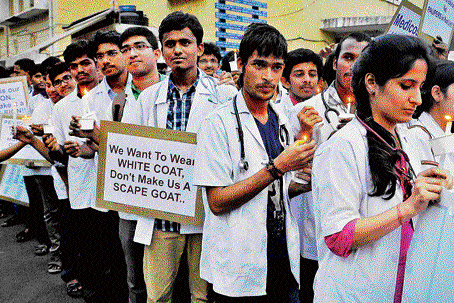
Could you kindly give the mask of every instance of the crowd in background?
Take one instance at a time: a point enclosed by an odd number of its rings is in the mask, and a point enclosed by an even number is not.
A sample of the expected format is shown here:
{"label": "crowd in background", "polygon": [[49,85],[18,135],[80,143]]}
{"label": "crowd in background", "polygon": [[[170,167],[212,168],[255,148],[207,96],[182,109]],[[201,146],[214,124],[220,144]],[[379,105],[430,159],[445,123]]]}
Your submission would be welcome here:
{"label": "crowd in background", "polygon": [[[32,145],[52,166],[42,168],[29,161],[22,172],[30,207],[1,203],[0,218],[12,214],[1,226],[6,227],[22,223],[26,228],[15,236],[19,243],[37,239],[36,256],[49,254],[48,273],[61,275],[68,295],[92,302],[175,302],[175,280],[182,265],[187,268],[182,278],[189,286],[188,300],[196,302],[343,302],[402,301],[406,262],[413,234],[422,223],[430,201],[438,201],[443,188],[452,188],[452,159],[443,159],[443,169],[430,150],[429,139],[444,136],[448,115],[454,117],[454,64],[447,60],[447,46],[437,37],[431,47],[414,37],[386,35],[373,39],[363,33],[351,33],[339,42],[317,51],[301,48],[288,52],[286,40],[272,25],[254,24],[249,26],[237,51],[231,51],[222,56],[216,44],[203,41],[203,28],[194,15],[175,12],[162,19],[158,37],[145,27],[130,27],[120,34],[114,31],[97,32],[91,40],[77,40],[67,46],[61,58],[50,57],[38,64],[29,59],[17,60],[13,67],[0,69],[0,78],[25,76],[29,87],[28,114],[33,117],[30,127],[18,126],[12,130],[17,143],[0,152],[1,162],[11,157],[26,145]],[[96,207],[96,187],[101,119],[198,133],[194,184],[202,188],[206,220],[202,228]],[[89,117],[95,120],[93,128],[81,128],[81,119]],[[35,123],[38,116],[45,117],[45,123]],[[161,55],[166,64],[157,63]],[[43,124],[53,126],[49,132]]]}

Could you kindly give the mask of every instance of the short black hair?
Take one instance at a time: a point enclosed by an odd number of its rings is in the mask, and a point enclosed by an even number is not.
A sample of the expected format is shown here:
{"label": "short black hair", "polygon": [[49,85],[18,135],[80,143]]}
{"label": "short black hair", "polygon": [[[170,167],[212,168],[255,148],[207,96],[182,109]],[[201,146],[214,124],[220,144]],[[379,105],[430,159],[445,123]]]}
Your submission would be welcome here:
{"label": "short black hair", "polygon": [[111,30],[112,31],[101,32],[97,31],[90,43],[91,53],[91,58],[95,58],[96,53],[98,49],[99,45],[108,43],[116,45],[121,50],[120,35],[118,32]]}
{"label": "short black hair", "polygon": [[49,71],[48,70],[55,65],[60,62],[62,62],[59,58],[54,56],[50,56],[41,62],[40,66],[40,70],[43,75],[48,75]]}
{"label": "short black hair", "polygon": [[336,72],[333,65],[335,56],[333,52],[331,53],[330,53],[326,59],[323,69],[322,76],[323,80],[329,85],[336,79]]}
{"label": "short black hair", "polygon": [[67,46],[63,53],[64,61],[68,63],[69,64],[75,60],[84,56],[85,54],[89,59],[94,59],[93,54],[90,48],[90,43],[86,40],[82,39],[72,43]]}
{"label": "short black hair", "polygon": [[145,37],[150,44],[153,49],[155,50],[159,48],[158,42],[156,36],[148,28],[140,26],[135,26],[137,27],[131,27],[127,29],[121,34],[120,39],[120,45],[122,45],[125,41],[131,37],[136,36],[141,36]]}
{"label": "short black hair", "polygon": [[287,54],[287,42],[281,33],[275,28],[267,24],[259,23],[251,23],[248,27],[240,43],[239,50],[239,56],[244,65],[246,65],[249,58],[256,51],[259,56],[266,57],[271,55],[286,60]]}
{"label": "short black hair", "polygon": [[29,76],[32,77],[36,74],[39,73],[41,73],[41,64],[35,64],[34,68],[29,71]]}
{"label": "short black hair", "polygon": [[214,55],[217,59],[219,64],[221,62],[221,58],[222,58],[219,47],[214,43],[212,42],[205,42],[203,43],[204,49],[204,51],[202,55]]}
{"label": "short black hair", "polygon": [[358,42],[365,42],[363,41],[370,43],[372,40],[370,36],[364,33],[358,32],[353,32],[341,39],[336,48],[334,54],[335,59],[337,60],[339,57],[342,46],[343,43],[348,39],[353,39],[357,41]]}
{"label": "short black hair", "polygon": [[15,61],[14,65],[18,65],[21,69],[28,73],[34,69],[35,68],[35,64],[34,61],[28,58],[22,58],[24,59],[20,59],[16,61]]}
{"label": "short black hair", "polygon": [[299,48],[288,53],[287,58],[285,62],[285,67],[282,75],[288,82],[289,80],[291,71],[294,66],[301,63],[312,62],[316,66],[317,72],[318,77],[321,78],[322,74],[323,66],[323,62],[320,56],[311,50],[303,48]]}
{"label": "short black hair", "polygon": [[4,67],[0,65],[0,78],[8,78],[9,76],[7,69],[7,68]]}
{"label": "short black hair", "polygon": [[178,31],[182,30],[187,27],[191,30],[192,34],[196,37],[197,45],[199,45],[202,43],[204,31],[202,26],[197,18],[193,15],[188,13],[184,13],[180,11],[176,11],[171,13],[164,18],[161,23],[159,27],[159,39],[162,43],[164,34],[175,30]]}
{"label": "short black hair", "polygon": [[48,76],[51,82],[53,83],[56,77],[61,74],[65,72],[69,72],[69,65],[65,62],[58,62],[60,63],[56,63],[55,65],[48,69]]}

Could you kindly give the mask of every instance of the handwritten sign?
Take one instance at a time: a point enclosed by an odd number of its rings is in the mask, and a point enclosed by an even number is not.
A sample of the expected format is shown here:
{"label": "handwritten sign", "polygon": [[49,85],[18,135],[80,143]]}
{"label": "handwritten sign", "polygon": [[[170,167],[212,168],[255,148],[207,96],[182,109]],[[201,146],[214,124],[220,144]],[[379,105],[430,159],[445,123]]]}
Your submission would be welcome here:
{"label": "handwritten sign", "polygon": [[408,35],[417,37],[419,34],[419,26],[421,18],[421,14],[422,10],[406,0],[402,1],[397,10],[388,27],[387,34],[395,34]]}
{"label": "handwritten sign", "polygon": [[[38,152],[30,145],[27,145],[9,159],[1,163],[24,165],[31,161],[33,161],[36,166],[50,166],[51,164]],[[14,123],[12,117],[8,116],[3,116],[1,121],[0,138],[0,151],[20,142],[12,138],[12,134],[11,129]],[[23,121],[20,116],[16,121],[16,125],[27,127]]]}
{"label": "handwritten sign", "polygon": [[0,184],[0,198],[3,200],[22,205],[27,206],[29,205],[29,201],[23,177],[23,171],[25,168],[24,166],[16,165],[1,165],[0,176],[1,181]]}
{"label": "handwritten sign", "polygon": [[196,145],[196,134],[163,129],[114,122],[102,121],[101,126],[102,139],[100,149],[98,179],[98,190],[97,205],[101,207],[164,219],[186,224],[201,225],[201,202],[196,199],[198,188],[192,184],[192,178]]}
{"label": "handwritten sign", "polygon": [[424,4],[423,10],[423,14],[420,27],[424,38],[428,37],[433,38],[439,35],[447,45],[450,45],[451,38],[454,25],[454,0],[426,0]]}
{"label": "handwritten sign", "polygon": [[28,107],[27,107],[29,95],[28,94],[28,89],[26,77],[20,77],[8,78],[0,79],[0,114],[13,114],[13,107],[15,102],[17,109],[17,114],[22,115],[28,113]]}

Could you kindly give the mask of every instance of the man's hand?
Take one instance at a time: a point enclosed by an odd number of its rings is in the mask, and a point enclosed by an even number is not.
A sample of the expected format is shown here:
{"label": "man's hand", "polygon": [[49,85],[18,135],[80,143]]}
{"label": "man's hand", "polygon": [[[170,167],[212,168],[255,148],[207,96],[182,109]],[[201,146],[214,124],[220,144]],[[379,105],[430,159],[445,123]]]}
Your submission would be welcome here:
{"label": "man's hand", "polygon": [[285,149],[274,161],[276,167],[280,170],[285,173],[285,172],[304,169],[312,160],[314,155],[315,149],[315,141],[313,140],[308,143],[300,144],[296,142]]}
{"label": "man's hand", "polygon": [[54,152],[60,150],[60,146],[58,145],[57,141],[53,135],[51,134],[44,134],[43,137],[43,142],[45,145],[49,150]]}
{"label": "man's hand", "polygon": [[223,72],[219,75],[215,75],[217,76],[215,77],[219,79],[219,81],[218,85],[223,85],[223,84],[227,85],[231,85],[236,87],[236,82],[235,82],[231,73],[225,71],[221,71]]}
{"label": "man's hand", "polygon": [[32,130],[34,135],[39,136],[43,136],[44,132],[43,129],[43,125],[41,124],[39,125],[35,124],[31,124],[30,126]]}
{"label": "man's hand", "polygon": [[65,153],[74,158],[79,157],[81,153],[80,147],[78,143],[73,141],[65,141],[63,148],[64,148]]}
{"label": "man's hand", "polygon": [[442,36],[438,36],[433,40],[432,44],[433,54],[438,58],[443,60],[447,60],[448,58],[448,45],[445,43],[443,41],[441,37]]}
{"label": "man's hand", "polygon": [[21,126],[16,126],[16,128],[15,133],[13,130],[13,139],[19,140],[20,141],[26,144],[32,144],[32,142],[34,135],[32,132],[25,128]]}
{"label": "man's hand", "polygon": [[299,132],[296,137],[297,141],[298,140],[302,139],[304,135],[308,136],[309,138],[312,137],[313,127],[314,129],[315,123],[316,124],[323,121],[323,120],[318,113],[314,108],[310,106],[305,106],[298,114],[298,118],[300,125],[301,128]]}
{"label": "man's hand", "polygon": [[336,44],[334,43],[330,43],[332,44],[327,45],[321,49],[320,49],[319,53],[318,53],[321,57],[326,59],[334,50],[336,46]]}

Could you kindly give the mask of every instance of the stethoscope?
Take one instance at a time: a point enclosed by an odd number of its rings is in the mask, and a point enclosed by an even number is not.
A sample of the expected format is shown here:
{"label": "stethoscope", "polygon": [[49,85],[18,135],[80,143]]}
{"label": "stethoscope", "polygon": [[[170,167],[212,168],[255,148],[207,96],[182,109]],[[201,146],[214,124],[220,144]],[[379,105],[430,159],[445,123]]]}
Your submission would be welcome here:
{"label": "stethoscope", "polygon": [[[236,119],[237,125],[238,136],[240,143],[240,157],[239,166],[240,170],[248,171],[249,165],[248,161],[246,160],[245,151],[244,134],[241,121],[239,114],[237,103],[237,96],[233,96],[233,102],[234,114]],[[289,133],[287,129],[284,124],[279,124],[279,138],[281,143],[286,147],[289,145],[290,137]]]}
{"label": "stethoscope", "polygon": [[332,126],[331,121],[328,114],[330,113],[328,112],[333,112],[338,118],[340,115],[340,114],[338,110],[334,108],[329,106],[326,100],[324,94],[325,96],[326,89],[322,91],[321,96],[322,101],[325,108],[326,109],[324,115],[327,122]]}

